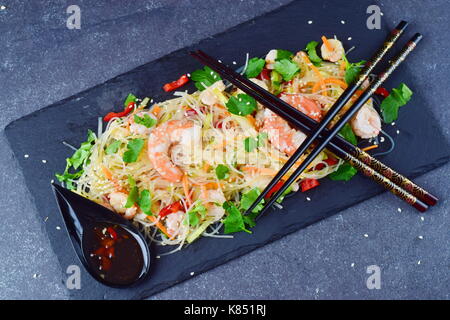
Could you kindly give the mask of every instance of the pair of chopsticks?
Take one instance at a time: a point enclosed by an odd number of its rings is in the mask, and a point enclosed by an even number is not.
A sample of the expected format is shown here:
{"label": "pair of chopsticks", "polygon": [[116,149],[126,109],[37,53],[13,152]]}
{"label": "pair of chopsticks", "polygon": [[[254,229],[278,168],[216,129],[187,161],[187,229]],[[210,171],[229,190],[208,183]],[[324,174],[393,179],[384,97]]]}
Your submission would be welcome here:
{"label": "pair of chopsticks", "polygon": [[214,70],[237,87],[251,96],[268,108],[287,120],[309,136],[278,173],[247,211],[249,214],[290,169],[300,157],[311,145],[316,140],[320,141],[318,145],[302,163],[283,185],[281,189],[267,201],[261,213],[269,208],[320,152],[323,148],[327,147],[339,157],[348,162],[365,175],[371,178],[422,212],[428,209],[428,205],[435,205],[438,199],[408,179],[372,157],[368,154],[336,135],[347,121],[351,118],[415,47],[422,37],[420,34],[416,34],[402,50],[398,56],[392,61],[390,66],[365,91],[335,126],[331,129],[326,129],[326,127],[352,96],[358,88],[369,75],[375,66],[395,43],[406,28],[407,23],[402,21],[391,33],[387,40],[361,72],[357,81],[346,89],[327,114],[324,120],[319,123],[310,118],[260,87],[201,51],[190,53],[197,59]]}

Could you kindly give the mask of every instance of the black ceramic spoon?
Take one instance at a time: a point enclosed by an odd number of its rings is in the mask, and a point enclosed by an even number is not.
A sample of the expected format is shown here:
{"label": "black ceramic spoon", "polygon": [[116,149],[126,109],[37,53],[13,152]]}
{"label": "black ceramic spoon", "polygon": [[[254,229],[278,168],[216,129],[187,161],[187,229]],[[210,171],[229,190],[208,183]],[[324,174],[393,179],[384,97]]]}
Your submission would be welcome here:
{"label": "black ceramic spoon", "polygon": [[108,286],[115,287],[127,287],[135,284],[142,280],[148,273],[150,266],[150,252],[146,240],[137,229],[130,222],[119,215],[104,207],[56,184],[52,184],[58,205],[74,248],[80,260],[90,274],[98,281]]}

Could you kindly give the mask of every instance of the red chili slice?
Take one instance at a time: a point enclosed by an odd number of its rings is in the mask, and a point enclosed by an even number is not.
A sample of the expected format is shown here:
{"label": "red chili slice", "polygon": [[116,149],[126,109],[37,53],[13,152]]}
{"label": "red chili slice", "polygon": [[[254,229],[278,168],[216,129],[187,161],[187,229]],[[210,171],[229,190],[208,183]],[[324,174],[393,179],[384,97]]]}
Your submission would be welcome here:
{"label": "red chili slice", "polygon": [[384,98],[388,97],[390,93],[389,92],[388,90],[382,87],[379,87],[375,92],[375,94],[377,94],[384,97]]}
{"label": "red chili slice", "polygon": [[108,226],[107,231],[113,240],[116,240],[117,238],[117,234],[115,230],[111,227],[109,227]]}
{"label": "red chili slice", "polygon": [[125,111],[114,113],[116,112],[111,112],[106,115],[103,119],[105,122],[109,122],[110,120],[114,118],[118,118],[123,117],[127,115],[133,110],[135,106],[135,102],[133,101],[131,101],[128,105],[124,110]]}
{"label": "red chili slice", "polygon": [[172,91],[183,86],[184,85],[189,81],[189,79],[186,74],[183,74],[178,80],[168,83],[163,86],[163,90],[167,92]]}
{"label": "red chili slice", "polygon": [[159,216],[162,217],[164,217],[168,215],[179,211],[182,210],[183,206],[182,202],[181,201],[177,201],[165,207],[159,212]]}
{"label": "red chili slice", "polygon": [[302,192],[306,192],[306,191],[311,189],[320,185],[319,181],[315,179],[303,179],[300,184],[301,190]]}
{"label": "red chili slice", "polygon": [[281,180],[279,181],[275,184],[275,185],[267,194],[264,198],[267,199],[271,198],[271,196],[279,190],[280,190],[283,185],[284,182]]}
{"label": "red chili slice", "polygon": [[257,77],[257,79],[264,80],[270,80],[270,76],[271,70],[270,70],[266,68],[265,67]]}

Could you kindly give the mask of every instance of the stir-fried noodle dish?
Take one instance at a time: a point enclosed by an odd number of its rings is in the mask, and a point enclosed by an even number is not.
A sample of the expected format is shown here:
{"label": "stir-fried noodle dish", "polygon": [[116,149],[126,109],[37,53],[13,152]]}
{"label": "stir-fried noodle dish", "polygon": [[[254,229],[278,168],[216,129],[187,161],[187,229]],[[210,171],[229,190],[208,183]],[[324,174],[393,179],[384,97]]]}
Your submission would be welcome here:
{"label": "stir-fried noodle dish", "polygon": [[[232,237],[232,233],[242,231],[251,233],[255,218],[264,203],[259,204],[251,215],[242,215],[282,166],[306,138],[305,134],[289,125],[286,121],[238,89],[224,82],[217,73],[206,67],[163,86],[164,91],[174,91],[174,98],[161,102],[154,102],[150,98],[139,99],[132,94],[128,94],[123,111],[109,114],[100,119],[97,133],[89,131],[88,138],[67,161],[66,171],[56,176],[69,189],[116,212],[140,225],[149,239],[161,245],[176,245],[168,252],[173,252],[192,242],[201,236],[227,238]],[[264,58],[247,59],[242,73],[259,86],[269,91],[314,120],[319,122],[340,95],[357,76],[365,61],[350,63],[340,40],[322,37],[322,44],[312,40],[303,50],[296,53],[279,49],[270,50]],[[362,141],[372,143],[371,149],[378,147],[382,121],[377,108],[387,123],[393,121],[397,115],[390,112],[398,95],[408,101],[412,93],[404,83],[394,89],[391,94],[384,89],[378,94],[385,98],[380,106],[371,98],[341,131],[342,137],[355,144]],[[285,196],[300,189],[304,192],[319,185],[319,180],[328,176],[333,180],[349,180],[357,171],[327,150],[323,150],[300,177],[277,201],[276,206],[280,207]],[[192,80],[198,90],[192,93],[176,90]],[[342,112],[346,111],[369,83],[365,83],[358,91]],[[268,197],[282,187],[282,180],[269,192]],[[288,174],[292,173],[306,155],[304,155]]]}

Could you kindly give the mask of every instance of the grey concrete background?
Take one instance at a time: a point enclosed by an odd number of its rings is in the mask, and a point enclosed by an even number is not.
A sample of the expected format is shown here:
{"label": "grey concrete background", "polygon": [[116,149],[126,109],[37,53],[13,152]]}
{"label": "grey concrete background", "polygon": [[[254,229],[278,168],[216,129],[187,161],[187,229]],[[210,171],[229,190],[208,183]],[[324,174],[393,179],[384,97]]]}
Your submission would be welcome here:
{"label": "grey concrete background", "polygon": [[[156,295],[151,299],[334,299],[338,298],[373,299],[448,299],[450,295],[449,270],[450,255],[449,164],[417,179],[420,184],[428,187],[442,198],[440,204],[421,218],[417,213],[389,194],[383,194],[244,256]],[[8,8],[0,11],[0,130],[11,121],[106,80],[156,58],[290,2],[286,0],[239,0],[221,2],[206,0],[144,0],[132,1],[106,0],[40,1],[0,0]],[[66,299],[68,295],[61,279],[61,271],[45,233],[41,229],[42,221],[38,221],[30,195],[25,186],[23,177],[2,134],[0,140],[0,299]],[[448,26],[450,12],[448,0],[381,0],[384,17],[394,23],[402,19],[413,21],[412,30],[424,32],[428,49],[411,57],[409,63],[414,66],[416,81],[422,81],[421,93],[429,102],[430,107],[423,112],[433,112],[446,137],[450,137],[449,78],[450,70],[448,54],[450,50]],[[71,3],[82,7],[82,30],[68,32],[65,26],[67,15],[65,11]],[[373,264],[380,266],[382,273],[382,290],[368,290],[366,286],[366,267]]]}

